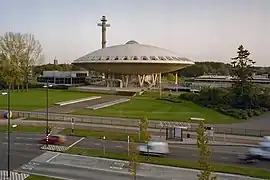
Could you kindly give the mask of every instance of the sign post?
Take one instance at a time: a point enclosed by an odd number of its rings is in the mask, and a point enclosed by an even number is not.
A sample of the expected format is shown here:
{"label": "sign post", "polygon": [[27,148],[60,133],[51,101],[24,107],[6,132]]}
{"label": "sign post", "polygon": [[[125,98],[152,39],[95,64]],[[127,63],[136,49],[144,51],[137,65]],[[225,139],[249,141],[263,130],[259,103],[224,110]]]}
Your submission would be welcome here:
{"label": "sign post", "polygon": [[72,133],[73,135],[74,133],[75,120],[73,116],[71,119]]}
{"label": "sign post", "polygon": [[104,139],[103,144],[103,150],[104,156],[106,152],[105,151],[105,142],[106,138],[107,137],[103,136],[103,141]]}
{"label": "sign post", "polygon": [[130,139],[128,135],[128,155],[129,157],[129,153],[130,149],[129,151],[130,146],[129,148],[130,144],[129,146],[130,142]]}

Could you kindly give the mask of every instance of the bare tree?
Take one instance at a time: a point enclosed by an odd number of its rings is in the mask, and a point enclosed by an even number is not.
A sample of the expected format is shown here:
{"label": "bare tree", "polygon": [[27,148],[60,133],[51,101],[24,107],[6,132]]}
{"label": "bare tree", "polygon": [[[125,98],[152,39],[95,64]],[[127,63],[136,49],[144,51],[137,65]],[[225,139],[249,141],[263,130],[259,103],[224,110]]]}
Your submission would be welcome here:
{"label": "bare tree", "polygon": [[39,41],[35,40],[34,36],[30,34],[25,34],[9,32],[4,35],[0,37],[0,48],[1,74],[4,80],[8,84],[14,87],[15,85],[19,86],[24,84],[28,87],[28,78],[33,66],[43,61],[42,48]]}
{"label": "bare tree", "polygon": [[28,90],[29,78],[29,76],[32,72],[35,65],[39,65],[44,61],[44,57],[42,53],[42,47],[39,41],[35,39],[34,35],[30,34],[25,34],[23,35],[24,43],[24,53],[20,60],[21,60],[20,62],[23,73],[24,80],[24,84],[26,88],[26,90]]}

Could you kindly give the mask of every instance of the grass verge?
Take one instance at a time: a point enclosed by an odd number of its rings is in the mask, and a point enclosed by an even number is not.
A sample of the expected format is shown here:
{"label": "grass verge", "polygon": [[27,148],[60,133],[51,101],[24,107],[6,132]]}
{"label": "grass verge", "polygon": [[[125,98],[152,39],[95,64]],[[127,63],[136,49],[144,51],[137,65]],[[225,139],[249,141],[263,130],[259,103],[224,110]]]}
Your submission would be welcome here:
{"label": "grass verge", "polygon": [[[270,171],[252,168],[247,168],[232,166],[213,163],[212,165],[213,167],[215,172],[229,173],[233,174],[237,174],[247,176],[255,177],[259,178],[270,179]],[[162,165],[178,167],[186,168],[199,169],[199,165],[197,162],[185,161],[173,160],[169,160],[165,158],[153,157],[150,158],[149,161],[145,157],[141,156],[140,158],[140,162],[155,164]],[[127,155],[123,154],[110,153],[108,152],[104,155],[103,156],[103,151],[99,150],[92,150],[80,148],[72,148],[65,152],[67,153],[88,156],[101,157],[115,159],[123,160],[127,160],[129,159]]]}
{"label": "grass verge", "polygon": [[[127,134],[128,133],[117,132],[99,131],[83,129],[76,129],[73,135],[81,137],[92,137],[100,139],[102,139],[104,135],[105,136],[107,140],[123,141],[127,141],[128,136],[134,140],[135,142],[139,142],[139,140],[138,135],[137,135],[133,133]],[[67,135],[71,134],[71,129],[69,128],[65,129],[60,133],[63,134]]]}
{"label": "grass verge", "polygon": [[45,176],[34,175],[31,175],[25,179],[28,180],[60,180],[62,179],[53,178]]}
{"label": "grass verge", "polygon": [[[39,126],[22,126],[20,125],[15,128],[11,128],[11,131],[14,132],[22,132],[37,133],[41,133],[45,132],[46,128],[47,127]],[[0,132],[7,132],[7,126],[5,125],[1,125],[0,128]]]}

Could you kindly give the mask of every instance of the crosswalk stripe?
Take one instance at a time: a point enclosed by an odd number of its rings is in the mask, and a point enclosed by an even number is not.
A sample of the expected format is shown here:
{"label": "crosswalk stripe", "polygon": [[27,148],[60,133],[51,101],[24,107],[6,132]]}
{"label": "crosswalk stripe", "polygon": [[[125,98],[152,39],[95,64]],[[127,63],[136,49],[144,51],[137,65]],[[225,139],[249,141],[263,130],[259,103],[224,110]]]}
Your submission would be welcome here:
{"label": "crosswalk stripe", "polygon": [[28,174],[14,172],[10,172],[11,174],[10,173],[10,178],[8,178],[8,171],[0,171],[0,179],[3,180],[24,180],[30,175]]}
{"label": "crosswalk stripe", "polygon": [[48,145],[44,145],[40,148],[43,150],[53,151],[62,152],[66,151],[68,148],[69,147],[64,146],[54,145],[50,145],[46,146]]}

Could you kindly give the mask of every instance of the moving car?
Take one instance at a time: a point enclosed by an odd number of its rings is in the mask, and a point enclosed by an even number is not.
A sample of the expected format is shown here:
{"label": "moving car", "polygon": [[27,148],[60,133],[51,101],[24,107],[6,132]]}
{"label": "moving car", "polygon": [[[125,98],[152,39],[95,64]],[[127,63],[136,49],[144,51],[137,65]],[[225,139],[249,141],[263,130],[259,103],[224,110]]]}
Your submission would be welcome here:
{"label": "moving car", "polygon": [[[66,137],[62,135],[49,135],[48,140],[48,144],[58,144],[56,145],[64,144],[66,140]],[[46,144],[47,142],[47,138],[45,137],[46,138],[42,138],[40,141],[41,144]]]}
{"label": "moving car", "polygon": [[139,153],[142,154],[158,156],[165,156],[169,154],[169,150],[168,143],[162,142],[156,142],[150,141],[146,144],[148,145],[142,145],[138,147]]}
{"label": "moving car", "polygon": [[251,148],[248,150],[248,154],[241,156],[239,156],[239,159],[246,162],[257,162],[259,160],[270,160],[270,136],[265,136],[259,144],[259,145],[260,146]]}

